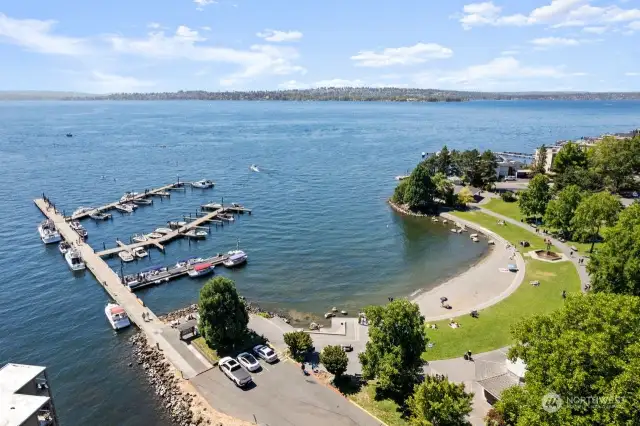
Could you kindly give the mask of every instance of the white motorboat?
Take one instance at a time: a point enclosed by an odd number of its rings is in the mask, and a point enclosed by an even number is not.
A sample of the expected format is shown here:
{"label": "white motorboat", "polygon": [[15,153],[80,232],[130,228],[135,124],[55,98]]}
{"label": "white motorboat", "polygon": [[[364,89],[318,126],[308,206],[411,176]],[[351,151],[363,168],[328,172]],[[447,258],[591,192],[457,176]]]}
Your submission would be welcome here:
{"label": "white motorboat", "polygon": [[126,203],[126,202],[134,200],[139,194],[140,193],[134,192],[127,192],[121,197],[120,202],[122,203]]}
{"label": "white motorboat", "polygon": [[255,172],[260,172],[259,167],[258,169],[257,165],[253,164],[250,166],[250,170],[254,171]]}
{"label": "white motorboat", "polygon": [[86,230],[81,224],[80,222],[76,220],[77,221],[71,221],[69,224],[72,229],[80,236],[84,238],[88,237],[88,233]]}
{"label": "white motorboat", "polygon": [[92,207],[80,206],[74,211],[72,216],[80,215],[86,213],[90,212],[94,210],[96,210]]}
{"label": "white motorboat", "polygon": [[188,224],[184,221],[171,221],[169,222],[168,223],[169,227],[173,229],[178,229]]}
{"label": "white motorboat", "polygon": [[474,238],[478,238],[478,234],[474,233],[475,234],[470,234],[470,238],[472,239]]}
{"label": "white motorboat", "polygon": [[211,188],[215,185],[213,181],[204,179],[206,180],[195,181],[197,182],[192,182],[191,185],[192,187],[197,188],[204,189]]}
{"label": "white motorboat", "polygon": [[218,217],[219,219],[227,221],[235,221],[235,219],[233,215],[229,214],[219,214]]}
{"label": "white motorboat", "polygon": [[205,259],[198,257],[193,257],[195,258],[184,259],[177,262],[175,266],[177,268],[186,267],[194,265],[199,263],[203,263]]}
{"label": "white motorboat", "polygon": [[152,200],[144,198],[140,198],[136,199],[133,199],[132,202],[137,205],[150,205],[154,202]]}
{"label": "white motorboat", "polygon": [[232,202],[231,205],[232,207],[239,208],[244,208],[244,206],[238,203]]}
{"label": "white motorboat", "polygon": [[125,250],[118,252],[118,255],[123,262],[130,262],[134,260],[135,259],[133,255],[127,251]]}
{"label": "white motorboat", "polygon": [[112,217],[111,214],[101,212],[97,212],[97,211],[89,214],[89,217],[92,219],[97,221],[102,220],[106,220],[111,218]]}
{"label": "white motorboat", "polygon": [[38,227],[38,231],[42,241],[46,244],[50,244],[59,242],[63,239],[57,230],[53,221],[49,220],[44,220]]}
{"label": "white motorboat", "polygon": [[227,267],[233,267],[238,266],[246,262],[248,258],[247,254],[241,250],[233,250],[228,252],[228,257],[224,260],[223,264]]}
{"label": "white motorboat", "polygon": [[130,321],[127,314],[123,308],[117,304],[113,303],[108,303],[105,308],[105,314],[109,322],[112,326],[114,330],[118,330],[130,326]]}
{"label": "white motorboat", "polygon": [[132,241],[136,243],[140,243],[148,241],[149,239],[146,235],[138,234],[134,234],[132,238]]}
{"label": "white motorboat", "polygon": [[160,228],[156,228],[154,232],[159,234],[164,235],[170,234],[173,230],[169,228],[161,227]]}
{"label": "white motorboat", "polygon": [[221,204],[211,202],[213,203],[209,203],[202,205],[201,204],[201,209],[204,210],[212,210],[214,211],[222,208],[223,207]]}
{"label": "white motorboat", "polygon": [[71,245],[65,241],[61,241],[58,246],[60,252],[64,255],[71,247]]}
{"label": "white motorboat", "polygon": [[68,265],[73,271],[77,271],[84,270],[86,266],[81,256],[79,251],[75,248],[71,247],[65,254],[65,259]]}
{"label": "white motorboat", "polygon": [[198,239],[202,239],[206,238],[208,234],[206,231],[202,230],[192,229],[185,233],[184,235],[189,238]]}
{"label": "white motorboat", "polygon": [[134,209],[130,204],[118,204],[114,207],[118,210],[124,213],[131,213],[135,210]]}
{"label": "white motorboat", "polygon": [[146,235],[146,237],[150,239],[158,239],[163,237],[164,235],[160,233],[153,232]]}
{"label": "white motorboat", "polygon": [[479,242],[479,239],[476,237],[470,239],[474,242]]}
{"label": "white motorboat", "polygon": [[132,250],[133,255],[139,258],[143,258],[147,256],[148,256],[148,252],[146,251],[144,247],[137,247]]}
{"label": "white motorboat", "polygon": [[194,264],[192,268],[188,271],[188,275],[193,278],[194,278],[206,275],[213,272],[215,267],[215,266],[210,263],[197,263],[199,264]]}

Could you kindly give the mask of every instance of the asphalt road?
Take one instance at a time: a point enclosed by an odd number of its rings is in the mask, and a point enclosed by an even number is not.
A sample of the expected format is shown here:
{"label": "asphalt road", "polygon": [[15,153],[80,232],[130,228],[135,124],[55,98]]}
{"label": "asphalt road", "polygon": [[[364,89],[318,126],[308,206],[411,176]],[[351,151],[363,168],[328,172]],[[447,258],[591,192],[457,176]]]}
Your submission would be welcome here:
{"label": "asphalt road", "polygon": [[282,361],[270,365],[261,360],[262,370],[252,374],[255,385],[246,389],[237,388],[217,367],[195,377],[190,380],[214,408],[231,416],[252,422],[257,421],[258,425],[279,426],[379,426],[380,423],[335,391],[318,382],[311,376],[304,376],[297,364],[287,361]]}

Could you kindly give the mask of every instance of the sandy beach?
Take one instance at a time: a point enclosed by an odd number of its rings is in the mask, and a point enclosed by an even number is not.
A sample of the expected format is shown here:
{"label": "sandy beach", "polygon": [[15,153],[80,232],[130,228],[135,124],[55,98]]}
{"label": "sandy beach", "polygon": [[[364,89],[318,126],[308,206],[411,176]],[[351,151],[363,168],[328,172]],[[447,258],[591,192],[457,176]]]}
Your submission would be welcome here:
{"label": "sandy beach", "polygon": [[[480,310],[492,305],[507,297],[516,290],[523,280],[525,269],[524,261],[519,253],[512,248],[506,249],[508,242],[498,235],[484,228],[446,213],[441,213],[442,217],[465,226],[485,235],[490,240],[495,241],[495,246],[489,255],[466,271],[431,290],[417,295],[413,300],[418,305],[427,322],[440,320],[468,314],[473,310]],[[517,264],[519,270],[515,273],[506,271],[507,264]],[[452,308],[448,309],[443,308],[440,301],[441,297],[446,297]],[[468,238],[469,233],[463,233],[460,238]]]}

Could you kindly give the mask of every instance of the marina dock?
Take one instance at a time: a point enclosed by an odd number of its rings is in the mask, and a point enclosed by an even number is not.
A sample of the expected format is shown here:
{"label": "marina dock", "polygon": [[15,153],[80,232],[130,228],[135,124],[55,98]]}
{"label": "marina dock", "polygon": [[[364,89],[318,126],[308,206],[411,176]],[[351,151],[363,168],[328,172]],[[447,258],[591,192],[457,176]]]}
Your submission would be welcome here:
{"label": "marina dock", "polygon": [[[175,368],[181,372],[184,377],[188,378],[193,377],[199,373],[193,366],[200,363],[190,351],[186,351],[180,345],[179,339],[164,332],[166,327],[150,309],[126,287],[121,284],[120,278],[94,250],[88,244],[78,241],[78,235],[70,226],[65,217],[44,199],[35,199],[35,204],[48,219],[52,221],[63,238],[79,250],[87,268],[94,276],[114,301],[126,310],[130,320],[134,323],[145,333],[150,344],[158,347]],[[148,318],[143,320],[143,314]]]}

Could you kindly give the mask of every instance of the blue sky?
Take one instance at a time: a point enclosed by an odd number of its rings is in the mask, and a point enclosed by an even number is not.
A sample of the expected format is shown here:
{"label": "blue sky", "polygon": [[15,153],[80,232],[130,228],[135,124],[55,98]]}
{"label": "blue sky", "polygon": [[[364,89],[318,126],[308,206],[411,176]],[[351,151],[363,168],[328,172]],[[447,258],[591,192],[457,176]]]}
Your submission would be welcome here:
{"label": "blue sky", "polygon": [[547,90],[640,91],[640,0],[495,0],[491,1],[427,0],[397,0],[393,2],[354,0],[295,1],[291,0],[118,0],[85,2],[74,0],[0,0],[0,90],[69,90],[102,93],[127,91],[224,90],[303,88],[329,86],[389,86],[492,91]]}

